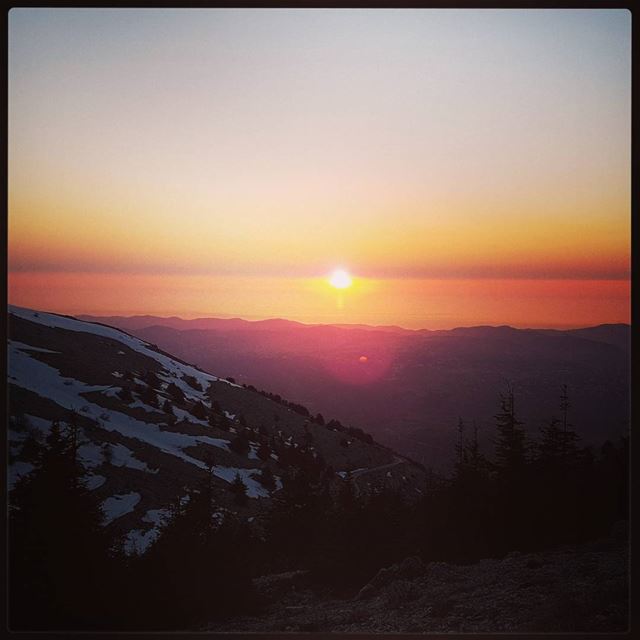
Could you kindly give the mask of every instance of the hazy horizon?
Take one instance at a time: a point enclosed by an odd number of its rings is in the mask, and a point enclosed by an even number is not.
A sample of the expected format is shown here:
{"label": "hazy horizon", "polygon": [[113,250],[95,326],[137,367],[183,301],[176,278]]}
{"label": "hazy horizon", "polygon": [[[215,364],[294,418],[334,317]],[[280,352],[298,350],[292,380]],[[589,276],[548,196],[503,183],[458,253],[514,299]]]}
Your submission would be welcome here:
{"label": "hazy horizon", "polygon": [[116,314],[95,312],[91,313],[80,311],[70,312],[72,311],[63,312],[45,308],[25,307],[8,303],[12,306],[31,309],[35,311],[80,317],[105,318],[120,318],[131,319],[149,317],[164,320],[177,319],[187,321],[222,320],[239,320],[253,323],[269,321],[282,321],[312,326],[363,326],[373,328],[392,328],[407,331],[444,331],[463,328],[490,327],[494,328],[507,327],[518,329],[543,330],[541,329],[561,330],[583,329],[609,325],[619,325],[630,326],[629,322],[609,323],[600,323],[592,325],[559,324],[552,326],[541,325],[537,326],[518,326],[503,324],[453,325],[436,329],[428,327],[409,327],[396,324],[379,324],[350,322],[346,323],[334,322],[312,322],[279,316],[253,317],[221,313],[185,314],[181,315],[168,313],[164,314],[138,313],[128,313]]}

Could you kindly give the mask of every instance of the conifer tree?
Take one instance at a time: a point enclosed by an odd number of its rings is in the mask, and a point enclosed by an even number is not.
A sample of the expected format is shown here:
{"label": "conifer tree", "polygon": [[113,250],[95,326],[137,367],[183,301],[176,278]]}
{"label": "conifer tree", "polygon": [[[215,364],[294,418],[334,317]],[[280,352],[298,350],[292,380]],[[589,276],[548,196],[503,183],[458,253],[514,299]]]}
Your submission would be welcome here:
{"label": "conifer tree", "polygon": [[180,406],[184,406],[186,399],[184,393],[175,383],[171,382],[167,388],[167,392],[171,397],[175,403]]}
{"label": "conifer tree", "polygon": [[108,619],[107,611],[113,604],[113,594],[104,592],[112,588],[114,540],[109,529],[102,526],[103,515],[100,503],[84,485],[85,471],[79,462],[77,453],[80,437],[78,424],[74,416],[64,433],[57,422],[52,424],[35,469],[19,479],[10,495],[10,608],[12,628],[98,628]]}
{"label": "conifer tree", "polygon": [[198,401],[191,407],[190,413],[200,420],[205,420],[207,417],[207,412],[205,407],[202,402]]}
{"label": "conifer tree", "polygon": [[270,456],[271,452],[269,447],[267,443],[261,442],[258,448],[257,453],[258,458],[263,461],[267,460]]}
{"label": "conifer tree", "polygon": [[157,406],[157,396],[152,386],[147,386],[142,392],[140,396],[141,401],[146,404],[150,406]]}
{"label": "conifer tree", "polygon": [[261,470],[259,475],[258,480],[267,490],[272,491],[276,489],[276,483],[274,475],[270,468],[268,466],[264,466]]}
{"label": "conifer tree", "polygon": [[495,417],[497,422],[497,438],[495,444],[495,453],[496,463],[499,471],[506,475],[518,474],[523,468],[526,462],[526,436],[521,422],[516,418],[515,409],[515,402],[513,389],[509,386],[506,394],[500,396],[501,410]]}
{"label": "conifer tree", "polygon": [[232,483],[231,482],[230,490],[234,497],[234,503],[239,506],[245,506],[248,501],[247,488],[239,474],[237,472]]}
{"label": "conifer tree", "polygon": [[151,370],[147,370],[144,375],[143,379],[146,384],[153,389],[158,390],[161,388],[161,381],[155,373]]}
{"label": "conifer tree", "polygon": [[566,383],[561,388],[560,403],[561,421],[554,417],[549,424],[541,428],[542,438],[538,447],[540,461],[546,465],[567,467],[577,460],[578,451],[577,444],[579,437],[573,429],[568,420],[568,410],[570,406]]}
{"label": "conifer tree", "polygon": [[235,452],[241,454],[247,454],[250,449],[250,442],[245,430],[241,430],[237,435],[230,443],[230,448]]}
{"label": "conifer tree", "polygon": [[172,415],[173,415],[173,409],[171,401],[167,398],[164,402],[162,406],[162,410],[165,414]]}
{"label": "conifer tree", "polygon": [[128,386],[124,386],[118,394],[119,398],[126,404],[131,404],[134,400],[131,390]]}

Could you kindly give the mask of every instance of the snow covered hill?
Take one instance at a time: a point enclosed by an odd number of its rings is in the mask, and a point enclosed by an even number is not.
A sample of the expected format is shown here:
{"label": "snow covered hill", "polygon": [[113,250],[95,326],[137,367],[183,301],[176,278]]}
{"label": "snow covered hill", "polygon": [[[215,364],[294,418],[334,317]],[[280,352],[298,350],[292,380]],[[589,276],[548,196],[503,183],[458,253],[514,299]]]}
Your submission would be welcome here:
{"label": "snow covered hill", "polygon": [[[281,486],[281,477],[289,465],[307,462],[322,464],[338,483],[352,469],[369,486],[379,477],[403,487],[407,491],[418,492],[423,480],[422,469],[381,446],[309,419],[285,404],[190,365],[118,329],[65,316],[9,306],[8,379],[10,407],[10,449],[9,486],[33,467],[21,454],[29,434],[43,441],[54,419],[63,426],[74,418],[84,435],[78,454],[89,473],[88,487],[99,494],[105,514],[105,526],[115,526],[126,532],[128,551],[143,551],[154,538],[171,505],[185,499],[188,491],[211,469],[220,504],[244,512],[249,520],[261,512]],[[229,485],[237,476],[243,481],[249,501],[246,507],[235,507]]]}

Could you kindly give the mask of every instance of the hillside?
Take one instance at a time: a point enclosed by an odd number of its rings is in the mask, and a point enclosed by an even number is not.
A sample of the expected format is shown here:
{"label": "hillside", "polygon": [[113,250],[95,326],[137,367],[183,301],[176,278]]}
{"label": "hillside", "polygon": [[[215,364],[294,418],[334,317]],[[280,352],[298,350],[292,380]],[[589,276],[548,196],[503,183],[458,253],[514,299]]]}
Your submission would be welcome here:
{"label": "hillside", "polygon": [[[128,551],[143,551],[154,538],[170,506],[182,500],[212,464],[214,486],[221,504],[242,512],[249,521],[262,513],[281,486],[281,477],[295,466],[320,465],[338,486],[350,471],[357,490],[365,492],[381,484],[399,487],[407,497],[417,497],[425,479],[420,467],[372,441],[367,434],[303,414],[305,410],[278,397],[271,398],[189,364],[136,337],[109,326],[16,307],[9,307],[8,377],[10,417],[10,484],[33,467],[22,455],[23,445],[30,434],[41,441],[55,419],[63,426],[73,420],[81,428],[80,459],[90,473],[89,486],[101,498],[107,524],[127,533]],[[235,506],[229,485],[238,475],[244,482],[249,499],[246,507]],[[264,472],[273,474],[273,484],[261,479]]]}
{"label": "hillside", "polygon": [[570,418],[584,444],[600,445],[606,439],[614,440],[628,430],[630,335],[629,325],[608,325],[570,330],[517,329],[510,327],[480,326],[437,331],[412,331],[395,327],[370,327],[359,325],[307,325],[279,320],[251,322],[245,320],[205,318],[192,320],[148,316],[131,318],[113,317],[107,321],[208,370],[222,370],[240,382],[273,391],[310,408],[313,413],[320,412],[369,431],[376,440],[435,469],[445,470],[451,458],[458,418],[478,427],[478,437],[486,453],[491,451],[499,395],[510,381],[515,391],[518,415],[533,439],[558,411],[560,386],[567,384],[572,407]]}
{"label": "hillside", "polygon": [[208,631],[236,632],[241,631],[266,632],[380,633],[528,633],[623,632],[628,629],[628,573],[629,549],[626,540],[616,535],[581,545],[563,546],[553,550],[533,553],[512,552],[501,558],[492,558],[465,565],[442,562],[423,563],[418,557],[409,557],[402,562],[383,569],[351,599],[335,599],[314,593],[302,572],[258,578],[255,582],[269,604],[261,617],[246,617],[206,627]]}

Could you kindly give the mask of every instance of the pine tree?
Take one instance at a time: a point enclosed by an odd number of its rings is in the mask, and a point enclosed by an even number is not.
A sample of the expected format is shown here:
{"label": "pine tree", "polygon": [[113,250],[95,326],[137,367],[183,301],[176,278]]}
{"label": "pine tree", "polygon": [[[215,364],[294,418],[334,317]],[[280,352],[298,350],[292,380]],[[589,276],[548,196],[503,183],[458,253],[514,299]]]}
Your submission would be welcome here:
{"label": "pine tree", "polygon": [[526,462],[526,435],[521,423],[515,416],[515,403],[513,389],[509,387],[506,395],[500,395],[501,411],[495,416],[497,423],[497,439],[495,443],[495,456],[498,469],[505,475],[518,474],[523,468]]}
{"label": "pine tree", "polygon": [[250,442],[244,429],[237,434],[237,436],[230,442],[229,446],[233,451],[239,454],[247,454],[250,449]]}
{"label": "pine tree", "polygon": [[271,491],[275,490],[276,486],[275,476],[269,467],[267,465],[261,469],[260,474],[258,477],[258,481],[268,490]]}
{"label": "pine tree", "polygon": [[183,380],[192,388],[197,391],[203,391],[202,387],[195,377],[193,376],[188,375],[184,375]]}
{"label": "pine tree", "polygon": [[232,483],[231,482],[230,490],[234,497],[234,504],[241,506],[245,506],[248,501],[247,488],[239,474],[237,472]]}
{"label": "pine tree", "polygon": [[231,423],[230,421],[225,414],[220,414],[217,422],[217,426],[222,430],[228,432],[230,431],[231,427]]}
{"label": "pine tree", "polygon": [[184,406],[186,399],[183,391],[176,384],[172,382],[167,386],[167,392],[173,400],[178,406]]}
{"label": "pine tree", "polygon": [[270,456],[271,451],[269,447],[266,442],[262,442],[259,446],[257,451],[257,455],[259,459],[264,461],[268,459]]}
{"label": "pine tree", "polygon": [[191,407],[190,413],[195,417],[201,420],[205,420],[207,417],[207,412],[205,407],[202,402],[198,401]]}
{"label": "pine tree", "polygon": [[457,432],[457,437],[455,447],[456,468],[456,472],[459,473],[460,469],[465,462],[466,452],[465,446],[464,435],[465,425],[461,417],[458,421]]}
{"label": "pine tree", "polygon": [[147,386],[142,392],[140,396],[141,401],[146,404],[150,406],[157,406],[157,397],[156,393],[152,387],[153,386]]}
{"label": "pine tree", "polygon": [[131,390],[128,386],[124,386],[118,394],[118,395],[122,401],[126,404],[131,404],[134,400]]}
{"label": "pine tree", "polygon": [[58,423],[52,425],[36,467],[31,473],[20,478],[10,496],[10,611],[12,628],[35,629],[98,628],[109,619],[108,610],[114,604],[109,589],[113,590],[114,540],[109,529],[102,527],[103,515],[99,501],[84,485],[85,472],[78,459],[77,453],[80,437],[78,424],[74,418],[64,434]]}
{"label": "pine tree", "polygon": [[538,447],[540,462],[547,465],[567,467],[577,460],[578,453],[577,444],[579,437],[572,428],[568,420],[568,410],[570,406],[566,383],[561,388],[560,403],[561,421],[554,417],[549,424],[541,428],[542,438]]}
{"label": "pine tree", "polygon": [[104,443],[101,448],[101,455],[103,464],[111,465],[113,462],[113,446],[109,443]]}
{"label": "pine tree", "polygon": [[200,482],[189,493],[189,500],[175,506],[171,519],[165,523],[157,539],[146,553],[139,559],[137,591],[145,609],[142,619],[147,621],[145,629],[149,628],[148,620],[153,620],[155,625],[173,630],[198,627],[214,619],[244,610],[252,604],[253,592],[250,580],[253,556],[251,535],[246,526],[216,504],[213,489],[213,457],[206,460],[206,469]]}
{"label": "pine tree", "polygon": [[148,369],[144,374],[143,379],[146,384],[153,389],[157,390],[161,389],[162,382],[154,372]]}

